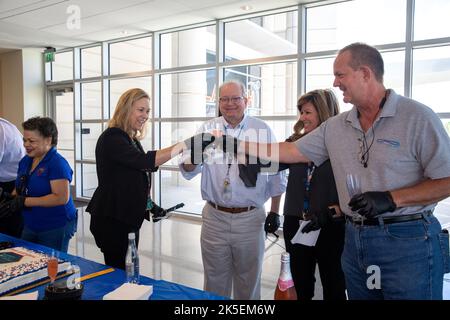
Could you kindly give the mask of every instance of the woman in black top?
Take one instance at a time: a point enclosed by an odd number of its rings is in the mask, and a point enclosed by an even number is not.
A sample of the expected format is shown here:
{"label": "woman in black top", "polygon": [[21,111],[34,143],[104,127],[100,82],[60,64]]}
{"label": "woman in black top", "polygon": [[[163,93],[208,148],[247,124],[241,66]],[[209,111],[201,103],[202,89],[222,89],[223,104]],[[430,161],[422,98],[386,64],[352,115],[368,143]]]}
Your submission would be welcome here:
{"label": "woman in black top", "polygon": [[148,219],[148,205],[151,182],[151,173],[157,170],[159,166],[186,149],[191,149],[191,159],[199,159],[198,153],[202,154],[207,145],[215,139],[208,134],[200,134],[182,142],[160,150],[144,152],[142,146],[139,141],[145,136],[146,123],[149,117],[150,109],[149,105],[150,99],[146,92],[135,87],[123,93],[118,102],[113,116],[109,123],[109,127],[100,135],[95,149],[98,185],[86,210],[91,214],[90,230],[94,236],[97,245],[104,254],[105,264],[119,268],[124,269],[126,252],[128,244],[128,233],[135,232],[137,245],[139,240],[139,230],[143,222],[144,218]]}
{"label": "woman in black top", "polygon": [[[291,271],[299,300],[310,300],[314,296],[315,274],[316,263],[318,264],[323,290],[323,300],[336,299],[345,299],[345,283],[340,261],[344,240],[344,220],[339,207],[337,191],[330,161],[328,160],[318,167],[311,163],[301,163],[289,165],[289,175],[284,207],[284,217],[283,230],[286,248],[291,257]],[[325,120],[339,113],[339,107],[336,98],[331,90],[315,90],[305,94],[299,98],[297,105],[300,112],[300,118],[294,127],[294,133],[286,141],[295,141],[316,128]],[[311,220],[302,231],[308,232],[312,230],[321,229],[316,245],[311,247],[300,244],[292,244],[291,240],[299,228],[299,224],[303,219]]]}

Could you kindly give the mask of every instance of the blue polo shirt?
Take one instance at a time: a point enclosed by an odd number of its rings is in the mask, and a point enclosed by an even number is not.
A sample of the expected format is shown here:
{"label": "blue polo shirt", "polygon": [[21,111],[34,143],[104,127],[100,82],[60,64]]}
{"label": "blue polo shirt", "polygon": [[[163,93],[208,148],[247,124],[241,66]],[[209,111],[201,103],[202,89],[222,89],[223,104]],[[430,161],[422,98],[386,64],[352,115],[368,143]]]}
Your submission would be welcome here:
{"label": "blue polo shirt", "polygon": [[[39,197],[51,194],[51,189],[50,180],[66,179],[71,183],[73,172],[67,160],[58,153],[55,148],[51,148],[35,169],[31,173],[30,170],[33,159],[27,155],[23,157],[19,163],[18,173],[16,183],[16,191],[20,191],[21,179],[25,186],[23,195],[30,197]],[[76,215],[76,210],[71,195],[69,201],[64,205],[52,207],[35,207],[27,208],[22,211],[24,219],[24,225],[33,231],[40,232],[60,228],[66,225],[67,221],[74,219]]]}

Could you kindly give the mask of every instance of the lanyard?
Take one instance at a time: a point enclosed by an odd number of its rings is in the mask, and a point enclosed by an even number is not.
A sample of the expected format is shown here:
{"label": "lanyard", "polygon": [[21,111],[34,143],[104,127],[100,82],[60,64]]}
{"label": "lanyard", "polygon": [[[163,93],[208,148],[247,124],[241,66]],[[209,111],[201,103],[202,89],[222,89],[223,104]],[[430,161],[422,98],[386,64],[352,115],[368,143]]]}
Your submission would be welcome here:
{"label": "lanyard", "polygon": [[309,163],[306,170],[307,176],[305,180],[304,186],[305,186],[304,202],[303,211],[307,214],[310,208],[310,194],[311,180],[316,167],[315,166],[313,163]]}
{"label": "lanyard", "polygon": [[[229,175],[230,171],[231,163],[226,164],[228,165],[226,176],[224,183],[225,185],[229,185],[230,183]],[[238,134],[236,138],[239,139],[240,135],[241,134],[244,127],[244,124],[243,124],[240,129]],[[224,124],[224,129],[226,135],[227,133],[227,128]],[[228,161],[228,154],[227,156],[227,163]]]}

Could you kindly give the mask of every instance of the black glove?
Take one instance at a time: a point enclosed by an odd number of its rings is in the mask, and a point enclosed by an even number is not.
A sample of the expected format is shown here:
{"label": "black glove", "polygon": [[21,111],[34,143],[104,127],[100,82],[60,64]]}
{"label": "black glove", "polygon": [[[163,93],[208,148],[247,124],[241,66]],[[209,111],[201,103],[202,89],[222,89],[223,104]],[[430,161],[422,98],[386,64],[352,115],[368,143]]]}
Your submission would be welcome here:
{"label": "black glove", "polygon": [[264,229],[266,233],[275,233],[275,231],[277,231],[280,226],[280,221],[279,216],[277,213],[273,212],[269,212],[266,218],[265,222]]}
{"label": "black glove", "polygon": [[303,233],[308,233],[311,231],[319,230],[325,226],[333,220],[333,215],[337,213],[336,212],[334,208],[327,208],[327,209],[319,212],[308,215],[309,219],[310,217],[310,222],[306,225],[305,225],[301,231]]}
{"label": "black glove", "polygon": [[356,212],[356,210],[359,214],[368,218],[373,218],[381,214],[386,212],[390,212],[394,211],[397,207],[393,200],[391,193],[388,191],[383,192],[365,192],[361,194],[353,196],[348,204],[352,211]]}
{"label": "black glove", "polygon": [[25,197],[20,195],[14,196],[12,196],[8,194],[6,194],[0,204],[0,218],[8,217],[12,215],[13,214],[20,212],[25,207],[24,203],[25,201]]}
{"label": "black glove", "polygon": [[238,164],[239,174],[239,176],[244,183],[246,187],[256,187],[257,175],[261,170],[261,167],[257,165],[252,165]]}
{"label": "black glove", "polygon": [[153,201],[153,205],[150,211],[152,214],[152,218],[153,222],[157,222],[164,218],[166,216],[167,212],[166,210],[161,207],[157,205]]}
{"label": "black glove", "polygon": [[239,176],[244,183],[246,187],[256,187],[257,175],[260,171],[261,173],[261,168],[271,167],[271,162],[266,164],[262,164],[259,158],[256,158],[252,156],[246,155],[246,164],[238,164]]}
{"label": "black glove", "polygon": [[215,138],[216,137],[209,133],[200,133],[185,140],[184,142],[186,146],[191,152],[190,157],[191,155],[191,163],[196,165],[202,163],[204,159],[203,153],[207,146],[213,142],[214,142]]}
{"label": "black glove", "polygon": [[240,141],[236,137],[229,135],[222,135],[219,142],[219,147],[222,148],[223,152],[226,152],[234,154],[232,155],[237,155],[238,149],[238,148]]}

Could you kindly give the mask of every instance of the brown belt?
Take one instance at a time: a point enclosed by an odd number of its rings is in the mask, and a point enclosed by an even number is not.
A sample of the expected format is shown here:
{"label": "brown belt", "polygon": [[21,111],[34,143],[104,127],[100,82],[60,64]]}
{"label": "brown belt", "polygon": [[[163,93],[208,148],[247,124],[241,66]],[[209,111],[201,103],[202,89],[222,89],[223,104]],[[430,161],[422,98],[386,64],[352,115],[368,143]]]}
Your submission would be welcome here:
{"label": "brown belt", "polygon": [[217,210],[223,211],[229,213],[235,214],[249,211],[254,209],[257,208],[253,206],[245,207],[240,207],[242,208],[236,207],[232,208],[220,206],[216,204],[209,201],[207,203]]}

